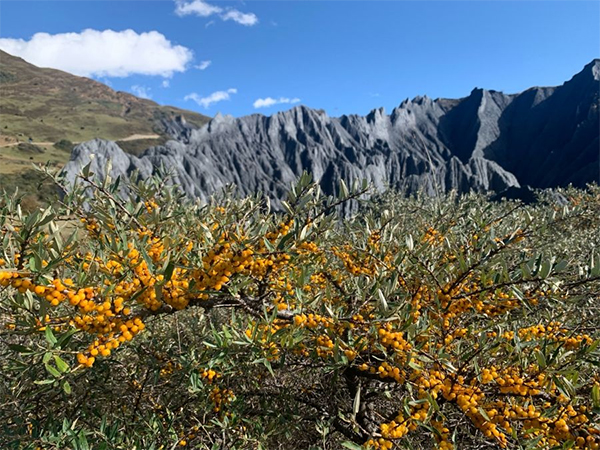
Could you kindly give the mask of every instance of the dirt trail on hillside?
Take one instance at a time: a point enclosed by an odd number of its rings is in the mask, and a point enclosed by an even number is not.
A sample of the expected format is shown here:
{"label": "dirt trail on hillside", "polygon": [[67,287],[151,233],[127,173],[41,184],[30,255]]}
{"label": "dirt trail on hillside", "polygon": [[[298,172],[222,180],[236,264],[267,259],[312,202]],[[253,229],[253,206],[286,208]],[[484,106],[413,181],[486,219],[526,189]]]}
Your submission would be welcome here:
{"label": "dirt trail on hillside", "polygon": [[[22,141],[12,142],[0,141],[0,147],[7,147],[16,146],[22,143],[28,143],[39,146],[49,146],[54,145],[54,142],[34,142]],[[142,134],[134,134],[127,137],[120,139],[115,140],[122,141],[131,141],[147,139],[158,139],[162,136],[155,134],[150,134],[146,135]],[[81,142],[73,142],[73,144],[78,144]]]}
{"label": "dirt trail on hillside", "polygon": [[28,144],[39,145],[37,146],[44,145],[52,145],[55,143],[53,142],[36,142],[20,141],[18,142],[7,142],[9,143],[4,142],[0,143],[0,147],[7,147],[16,146],[22,143]]}
{"label": "dirt trail on hillside", "polygon": [[156,134],[150,134],[146,135],[140,134],[136,134],[132,135],[122,139],[117,139],[120,141],[129,141],[147,139],[157,139],[161,138],[161,136]]}

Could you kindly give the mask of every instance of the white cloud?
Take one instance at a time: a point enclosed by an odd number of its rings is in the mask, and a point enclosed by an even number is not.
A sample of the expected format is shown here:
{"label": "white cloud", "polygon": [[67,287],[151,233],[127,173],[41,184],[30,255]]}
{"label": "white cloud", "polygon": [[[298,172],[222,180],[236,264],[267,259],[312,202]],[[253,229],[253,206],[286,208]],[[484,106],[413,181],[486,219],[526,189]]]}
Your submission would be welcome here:
{"label": "white cloud", "polygon": [[208,60],[204,60],[206,61],[201,61],[198,65],[194,66],[196,68],[200,70],[204,70],[208,68],[212,63],[212,61]]}
{"label": "white cloud", "polygon": [[144,99],[151,99],[150,88],[143,86],[137,85],[133,85],[132,87],[131,85],[131,90],[136,96],[141,98]]}
{"label": "white cloud", "polygon": [[167,79],[166,79],[162,81],[161,85],[163,88],[167,88],[170,87],[170,81]]}
{"label": "white cloud", "polygon": [[22,58],[35,65],[63,70],[80,76],[125,77],[134,74],[170,76],[175,72],[182,72],[186,70],[186,65],[194,58],[191,49],[178,45],[174,45],[162,34],[156,31],[144,32],[139,34],[131,29],[122,31],[86,29],[80,33],[62,33],[58,34],[36,33],[27,41],[22,39],[0,38],[0,49]]}
{"label": "white cloud", "polygon": [[220,16],[224,21],[232,20],[242,25],[248,26],[252,26],[258,23],[258,17],[253,13],[243,13],[237,10],[230,10]]}
{"label": "white cloud", "polygon": [[[203,0],[194,0],[190,1],[180,0],[175,0],[176,6],[175,13],[181,17],[189,15],[195,15],[201,17],[209,17],[213,15],[217,15],[224,21],[232,20],[237,23],[247,26],[252,26],[258,23],[258,17],[253,13],[244,13],[235,9],[227,8],[226,9],[210,4]],[[212,21],[206,25],[207,27],[214,22]]]}
{"label": "white cloud", "polygon": [[187,2],[179,0],[176,0],[176,5],[175,13],[179,16],[184,16],[192,14],[203,17],[207,17],[214,14],[220,13],[224,10],[221,8],[207,3],[202,0],[194,0],[191,2]]}
{"label": "white cloud", "polygon": [[196,93],[192,93],[185,96],[183,100],[191,100],[195,101],[198,105],[203,106],[206,110],[211,104],[226,100],[230,100],[230,94],[237,94],[237,89],[231,88],[226,91],[217,91],[213,93],[206,97],[202,97]]}
{"label": "white cloud", "polygon": [[279,104],[294,104],[300,102],[300,98],[291,98],[281,97],[277,99],[272,98],[268,97],[263,99],[257,99],[253,104],[254,108],[259,109],[257,108],[261,108],[270,107]]}

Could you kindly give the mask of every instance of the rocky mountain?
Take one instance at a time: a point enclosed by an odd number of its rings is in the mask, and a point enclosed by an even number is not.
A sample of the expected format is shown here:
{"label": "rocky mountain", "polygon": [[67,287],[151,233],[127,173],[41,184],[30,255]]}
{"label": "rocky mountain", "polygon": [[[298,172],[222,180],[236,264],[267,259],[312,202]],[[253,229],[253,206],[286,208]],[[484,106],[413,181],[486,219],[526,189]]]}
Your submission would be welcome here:
{"label": "rocky mountain", "polygon": [[600,181],[599,150],[600,123],[599,118],[600,60],[594,60],[570,80],[558,87],[533,87],[521,93],[508,95],[497,91],[474,89],[469,96],[459,99],[431,99],[425,96],[404,101],[387,115],[383,109],[372,110],[366,117],[351,115],[334,118],[321,111],[299,106],[269,117],[257,114],[239,118],[218,115],[200,129],[182,129],[180,138],[148,149],[138,157],[123,152],[115,143],[98,139],[76,146],[64,171],[69,179],[73,181],[79,169],[91,161],[91,170],[102,178],[105,174],[107,159],[112,160],[112,176],[128,177],[134,170],[147,177],[163,166],[172,171],[173,179],[188,195],[203,198],[231,183],[236,184],[242,194],[261,191],[276,199],[280,198],[289,184],[305,170],[311,172],[327,193],[334,193],[340,178],[347,180],[366,178],[380,188],[390,186],[412,192],[423,190],[431,194],[454,189],[460,191],[500,191],[521,186],[544,188],[572,184],[583,187],[587,182]]}

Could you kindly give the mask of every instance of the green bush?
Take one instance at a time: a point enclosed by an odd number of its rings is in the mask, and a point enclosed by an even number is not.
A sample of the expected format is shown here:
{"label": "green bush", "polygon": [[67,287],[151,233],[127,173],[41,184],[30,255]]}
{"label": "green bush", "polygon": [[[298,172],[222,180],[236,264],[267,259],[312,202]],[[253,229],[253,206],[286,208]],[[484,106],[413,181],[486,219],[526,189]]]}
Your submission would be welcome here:
{"label": "green bush", "polygon": [[42,148],[36,145],[35,144],[22,142],[17,145],[17,149],[21,152],[28,154],[40,154],[45,152],[46,151]]}
{"label": "green bush", "polygon": [[70,141],[65,139],[61,139],[52,145],[57,149],[69,153],[71,152],[74,146],[73,142]]}
{"label": "green bush", "polygon": [[[228,192],[204,205],[188,201],[156,179],[130,187],[130,200],[119,200],[117,184],[97,185],[85,174],[81,185],[59,205],[25,215],[11,197],[1,203],[0,296],[1,358],[0,411],[2,448],[197,449],[354,448],[598,448],[600,408],[599,300],[600,284],[600,188],[564,191],[570,205],[558,207],[548,199],[530,207],[511,202],[491,203],[482,195],[404,198],[390,191],[364,200],[364,189],[341,186],[340,198],[324,197],[306,175],[292,188],[282,213],[271,212],[267,201],[259,197],[240,199]],[[349,201],[359,204],[357,215],[346,219],[338,212]]]}

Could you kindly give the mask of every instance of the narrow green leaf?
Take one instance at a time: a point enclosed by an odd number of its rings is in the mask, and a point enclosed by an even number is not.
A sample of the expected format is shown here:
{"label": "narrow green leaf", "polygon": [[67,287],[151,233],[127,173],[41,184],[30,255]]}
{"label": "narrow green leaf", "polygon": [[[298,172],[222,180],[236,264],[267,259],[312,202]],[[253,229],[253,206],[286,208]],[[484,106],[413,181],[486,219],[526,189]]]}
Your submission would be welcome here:
{"label": "narrow green leaf", "polygon": [[165,270],[164,275],[164,281],[162,282],[166,283],[171,280],[172,275],[174,271],[175,266],[173,262],[169,262]]}
{"label": "narrow green leaf", "polygon": [[18,344],[9,344],[8,347],[13,351],[15,351],[19,353],[31,353],[32,351],[31,349],[25,346]]}
{"label": "narrow green leaf", "polygon": [[341,198],[346,198],[349,196],[349,192],[346,184],[343,179],[341,180],[340,181],[340,190]]}
{"label": "narrow green leaf", "polygon": [[486,421],[490,422],[491,420],[487,413],[483,408],[479,407],[478,406],[478,410],[479,412]]}
{"label": "narrow green leaf", "polygon": [[538,273],[539,277],[543,279],[547,278],[550,273],[552,265],[550,261],[549,260],[545,260],[542,264],[541,268]]}
{"label": "narrow green leaf", "polygon": [[352,450],[363,450],[364,448],[364,447],[358,444],[354,443],[350,441],[346,441],[341,443],[342,447]]}
{"label": "narrow green leaf", "polygon": [[537,349],[534,353],[537,361],[540,368],[543,369],[547,366],[545,355],[538,350]]}
{"label": "narrow green leaf", "polygon": [[46,364],[45,367],[48,372],[53,376],[56,378],[60,378],[61,376],[60,372],[56,369],[48,364]]}
{"label": "narrow green leaf", "polygon": [[388,304],[384,295],[381,289],[378,288],[377,291],[379,302],[378,301],[381,310],[383,311],[387,311],[388,309]]}
{"label": "narrow green leaf", "polygon": [[50,326],[46,326],[45,331],[45,337],[47,342],[53,347],[57,342],[57,340]]}
{"label": "narrow green leaf", "polygon": [[355,395],[353,403],[353,414],[355,417],[360,408],[361,396],[361,386],[358,386],[358,388]]}
{"label": "narrow green leaf", "polygon": [[57,355],[54,355],[54,359],[57,367],[59,371],[63,373],[68,371],[69,369],[69,367],[67,363]]}
{"label": "narrow green leaf", "polygon": [[600,408],[600,386],[597,384],[595,384],[592,389],[592,400],[593,404],[596,409]]}
{"label": "narrow green leaf", "polygon": [[407,247],[409,251],[413,251],[414,247],[414,241],[412,235],[409,234],[406,238],[405,237]]}
{"label": "narrow green leaf", "polygon": [[563,259],[564,260],[561,260],[555,265],[554,270],[555,273],[561,272],[563,270],[568,266],[568,261]]}

